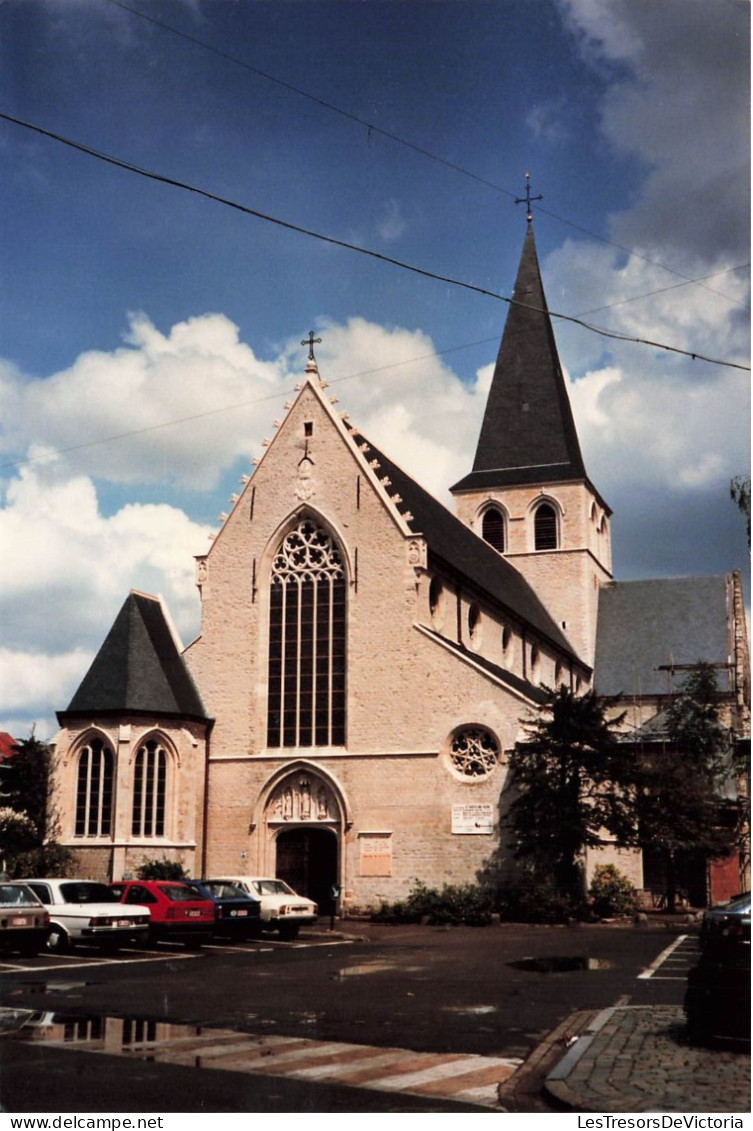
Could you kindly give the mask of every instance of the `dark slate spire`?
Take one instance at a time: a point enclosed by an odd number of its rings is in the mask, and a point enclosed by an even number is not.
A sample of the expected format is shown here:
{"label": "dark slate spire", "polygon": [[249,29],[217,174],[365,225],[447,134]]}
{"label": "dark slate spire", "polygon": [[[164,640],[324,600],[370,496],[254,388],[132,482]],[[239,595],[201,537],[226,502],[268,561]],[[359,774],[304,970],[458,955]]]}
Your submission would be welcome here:
{"label": "dark slate spire", "polygon": [[72,714],[142,714],[183,717],[203,720],[207,717],[199,695],[181,655],[160,601],[156,598],[132,591],[127,598],[102,646],[65,712],[60,713],[59,718]]}
{"label": "dark slate spire", "polygon": [[587,478],[544,294],[530,217],[514,291],[493,376],[472,472],[453,487],[453,491],[481,489]]}

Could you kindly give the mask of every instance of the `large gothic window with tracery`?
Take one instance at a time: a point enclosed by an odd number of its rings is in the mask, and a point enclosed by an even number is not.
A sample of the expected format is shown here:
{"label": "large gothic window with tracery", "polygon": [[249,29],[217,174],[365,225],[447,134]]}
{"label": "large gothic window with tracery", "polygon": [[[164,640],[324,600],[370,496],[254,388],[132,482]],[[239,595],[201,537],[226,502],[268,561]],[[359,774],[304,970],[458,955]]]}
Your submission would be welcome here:
{"label": "large gothic window with tracery", "polygon": [[113,752],[100,738],[93,738],[80,752],[77,771],[75,826],[75,836],[110,836],[112,825],[114,758]]}
{"label": "large gothic window with tracery", "polygon": [[272,564],[270,596],[268,710],[267,742],[270,747],[345,745],[346,599],[345,573],[339,549],[329,533],[310,519],[304,519],[285,536],[277,550]]}
{"label": "large gothic window with tracery", "polygon": [[165,749],[154,739],[150,739],[137,750],[134,763],[132,820],[132,835],[141,837],[154,836],[163,836],[165,832],[165,818],[167,771],[167,757]]}

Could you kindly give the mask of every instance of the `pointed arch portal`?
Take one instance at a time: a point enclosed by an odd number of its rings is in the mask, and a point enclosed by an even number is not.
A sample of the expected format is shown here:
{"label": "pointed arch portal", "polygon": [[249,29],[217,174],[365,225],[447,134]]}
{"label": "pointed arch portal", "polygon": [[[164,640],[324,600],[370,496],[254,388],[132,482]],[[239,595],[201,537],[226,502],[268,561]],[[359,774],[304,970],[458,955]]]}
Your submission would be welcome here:
{"label": "pointed arch portal", "polygon": [[262,853],[268,871],[289,883],[295,891],[316,901],[323,916],[334,912],[331,888],[343,886],[343,854],[341,850],[345,830],[348,826],[346,801],[337,785],[328,775],[312,765],[302,762],[273,778],[260,800],[257,811],[263,839]]}

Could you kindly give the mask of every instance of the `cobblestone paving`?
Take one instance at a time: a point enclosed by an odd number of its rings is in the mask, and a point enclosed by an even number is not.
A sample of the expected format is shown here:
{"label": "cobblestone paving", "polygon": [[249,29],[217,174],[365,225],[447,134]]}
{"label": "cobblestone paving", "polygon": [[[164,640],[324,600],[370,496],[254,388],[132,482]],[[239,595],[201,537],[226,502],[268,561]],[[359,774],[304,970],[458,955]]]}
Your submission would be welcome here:
{"label": "cobblestone paving", "polygon": [[547,1080],[546,1089],[553,1097],[575,1111],[589,1112],[746,1113],[751,1110],[751,1079],[750,1050],[748,1046],[736,1047],[730,1043],[707,1048],[690,1045],[686,1038],[682,1007],[627,1007],[614,1008],[590,1039],[586,1036],[560,1063]]}

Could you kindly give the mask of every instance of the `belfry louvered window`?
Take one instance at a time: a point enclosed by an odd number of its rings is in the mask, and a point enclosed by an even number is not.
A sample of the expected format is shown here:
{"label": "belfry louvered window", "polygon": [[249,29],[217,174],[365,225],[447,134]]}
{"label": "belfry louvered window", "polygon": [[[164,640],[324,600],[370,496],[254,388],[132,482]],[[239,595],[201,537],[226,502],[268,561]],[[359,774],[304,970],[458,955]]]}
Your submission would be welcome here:
{"label": "belfry louvered window", "polygon": [[552,550],[558,548],[558,528],[557,517],[554,507],[547,503],[542,503],[536,510],[534,522],[535,550]]}
{"label": "belfry louvered window", "polygon": [[495,507],[490,507],[484,513],[482,520],[482,536],[484,540],[500,553],[505,553],[505,526],[504,517],[500,510]]}
{"label": "belfry louvered window", "polygon": [[110,835],[112,830],[112,817],[114,758],[112,750],[99,738],[90,741],[81,751],[78,764],[77,779],[75,823],[75,835],[93,837]]}
{"label": "belfry louvered window", "polygon": [[340,552],[330,534],[306,518],[284,537],[274,557],[271,574],[269,638],[269,666],[267,742],[270,747],[345,745],[346,601],[346,580]]}
{"label": "belfry louvered window", "polygon": [[132,822],[132,836],[161,836],[165,835],[165,812],[167,777],[167,759],[166,750],[153,738],[140,747],[136,754],[134,764]]}

